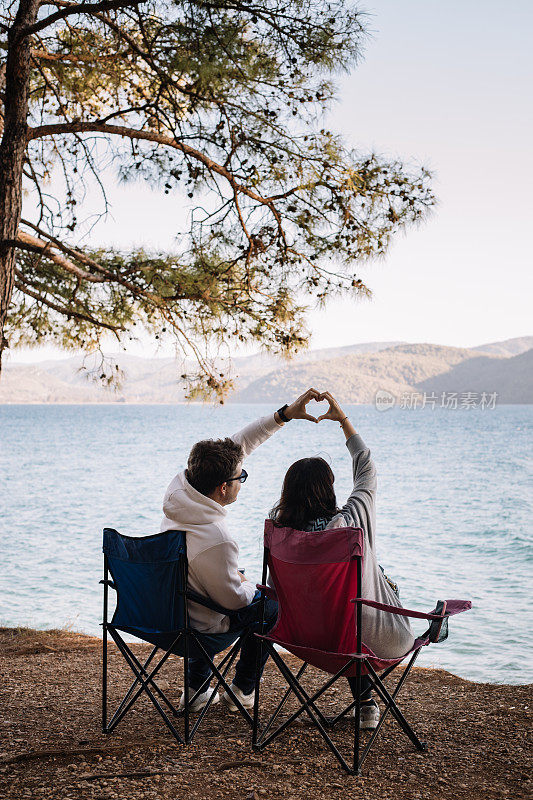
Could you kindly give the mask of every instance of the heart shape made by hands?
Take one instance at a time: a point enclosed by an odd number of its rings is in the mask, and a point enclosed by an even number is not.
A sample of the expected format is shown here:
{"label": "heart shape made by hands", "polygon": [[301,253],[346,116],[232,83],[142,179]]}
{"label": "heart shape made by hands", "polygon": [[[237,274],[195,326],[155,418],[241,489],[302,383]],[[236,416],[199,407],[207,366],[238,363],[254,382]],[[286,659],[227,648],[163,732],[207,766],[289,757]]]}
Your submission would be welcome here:
{"label": "heart shape made by hands", "polygon": [[327,400],[313,400],[314,405],[311,408],[311,410],[308,409],[308,413],[312,413],[318,422],[320,416],[327,414],[331,406]]}

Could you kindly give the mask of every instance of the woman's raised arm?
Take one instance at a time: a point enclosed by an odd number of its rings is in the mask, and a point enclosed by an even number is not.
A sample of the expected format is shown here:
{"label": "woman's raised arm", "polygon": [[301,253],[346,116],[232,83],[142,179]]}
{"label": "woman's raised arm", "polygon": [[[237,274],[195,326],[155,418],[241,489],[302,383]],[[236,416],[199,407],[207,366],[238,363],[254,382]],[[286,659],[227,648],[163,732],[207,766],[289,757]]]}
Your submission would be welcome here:
{"label": "woman's raised arm", "polygon": [[339,422],[346,438],[346,445],[352,458],[353,488],[341,511],[348,524],[363,528],[367,536],[370,547],[374,548],[375,514],[375,501],[377,486],[377,478],[376,469],[369,450],[349,419],[336,400],[328,391],[320,395],[320,400],[327,400],[330,405],[329,411],[317,420],[328,419]]}
{"label": "woman's raised arm", "polygon": [[347,440],[348,439],[357,432],[348,417],[341,408],[337,400],[328,392],[322,392],[316,400],[327,400],[330,406],[327,412],[319,417],[317,421],[320,422],[321,420],[328,419],[339,422]]}

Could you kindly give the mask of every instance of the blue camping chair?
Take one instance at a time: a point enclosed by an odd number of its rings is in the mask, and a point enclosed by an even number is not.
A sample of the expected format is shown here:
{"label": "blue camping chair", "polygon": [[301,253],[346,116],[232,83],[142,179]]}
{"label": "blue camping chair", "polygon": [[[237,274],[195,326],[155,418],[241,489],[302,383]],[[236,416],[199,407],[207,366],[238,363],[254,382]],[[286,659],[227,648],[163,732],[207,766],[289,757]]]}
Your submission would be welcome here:
{"label": "blue camping chair", "polygon": [[[103,626],[102,729],[110,734],[144,692],[153,704],[174,737],[182,744],[189,744],[209,708],[219,687],[223,687],[249,725],[253,725],[252,717],[235,696],[225,678],[245,638],[261,626],[251,626],[242,632],[230,632],[214,636],[196,631],[189,624],[188,603],[192,601],[224,615],[235,614],[187,588],[186,532],[173,530],[145,537],[127,537],[110,528],[103,530],[104,568]],[[107,655],[108,633],[136,677],[109,721],[107,711],[108,661]],[[191,728],[189,706],[205,688],[207,681],[191,696],[188,678],[188,661],[190,657],[206,659],[216,680],[211,696]],[[171,653],[183,657],[185,704],[184,711],[177,710],[154,680]],[[154,646],[146,662],[141,663],[120,634],[130,634]],[[112,620],[108,621],[109,587],[116,591],[117,601]],[[175,717],[184,717],[184,733],[182,737],[163,706]],[[217,667],[213,661],[214,655],[232,646]],[[154,663],[158,651],[163,655]]]}

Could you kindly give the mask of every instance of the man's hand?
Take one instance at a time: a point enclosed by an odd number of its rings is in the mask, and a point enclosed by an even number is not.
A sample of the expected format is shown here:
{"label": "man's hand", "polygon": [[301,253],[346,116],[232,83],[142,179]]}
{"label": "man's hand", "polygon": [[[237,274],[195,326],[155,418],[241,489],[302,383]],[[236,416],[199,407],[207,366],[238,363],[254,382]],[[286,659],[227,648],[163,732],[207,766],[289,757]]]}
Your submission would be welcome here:
{"label": "man's hand", "polygon": [[315,388],[310,388],[302,395],[285,409],[285,416],[289,419],[305,419],[317,423],[318,421],[315,417],[308,413],[306,409],[307,404],[312,400],[318,400],[322,399],[320,394]]}
{"label": "man's hand", "polygon": [[245,582],[248,580],[245,575],[243,570],[242,573],[239,569],[238,574],[242,584],[244,582]]}

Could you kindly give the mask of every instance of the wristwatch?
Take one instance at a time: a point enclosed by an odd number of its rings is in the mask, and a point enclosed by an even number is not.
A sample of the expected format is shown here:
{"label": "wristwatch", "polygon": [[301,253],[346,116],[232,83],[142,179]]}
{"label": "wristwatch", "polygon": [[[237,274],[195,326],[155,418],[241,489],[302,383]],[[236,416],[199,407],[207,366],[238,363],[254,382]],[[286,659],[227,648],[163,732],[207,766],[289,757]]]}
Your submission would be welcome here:
{"label": "wristwatch", "polygon": [[282,421],[285,423],[292,421],[287,416],[286,418],[285,411],[288,408],[288,404],[284,404],[277,412],[277,413]]}

